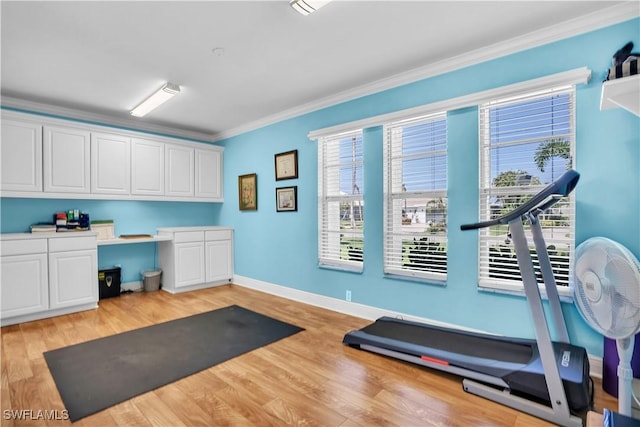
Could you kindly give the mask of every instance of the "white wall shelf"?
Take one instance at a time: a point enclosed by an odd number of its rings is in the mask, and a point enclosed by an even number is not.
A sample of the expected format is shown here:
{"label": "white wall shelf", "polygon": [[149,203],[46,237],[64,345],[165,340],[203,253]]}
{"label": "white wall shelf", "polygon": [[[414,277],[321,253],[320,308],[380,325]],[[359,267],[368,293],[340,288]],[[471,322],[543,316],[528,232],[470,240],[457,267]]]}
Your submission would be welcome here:
{"label": "white wall shelf", "polygon": [[603,82],[602,88],[601,102],[600,109],[602,110],[620,107],[640,117],[640,74]]}

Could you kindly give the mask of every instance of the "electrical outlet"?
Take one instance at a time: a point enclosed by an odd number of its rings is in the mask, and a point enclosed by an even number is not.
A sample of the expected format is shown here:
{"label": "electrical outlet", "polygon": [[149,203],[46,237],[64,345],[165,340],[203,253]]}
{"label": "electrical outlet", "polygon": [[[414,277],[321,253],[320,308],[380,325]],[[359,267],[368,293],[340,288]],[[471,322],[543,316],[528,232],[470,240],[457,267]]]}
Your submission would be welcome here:
{"label": "electrical outlet", "polygon": [[345,297],[346,301],[351,301],[352,297],[352,293],[351,290],[346,290],[346,295]]}

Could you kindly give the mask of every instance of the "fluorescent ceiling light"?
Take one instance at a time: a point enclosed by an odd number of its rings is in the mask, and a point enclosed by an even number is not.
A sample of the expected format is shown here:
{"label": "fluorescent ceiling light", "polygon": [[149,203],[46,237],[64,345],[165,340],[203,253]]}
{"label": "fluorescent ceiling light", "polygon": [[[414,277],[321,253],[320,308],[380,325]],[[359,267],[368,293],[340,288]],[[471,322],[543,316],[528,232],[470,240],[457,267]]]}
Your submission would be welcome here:
{"label": "fluorescent ceiling light", "polygon": [[129,113],[132,115],[138,117],[142,117],[172,97],[180,92],[180,87],[172,83],[166,83],[157,91],[136,107]]}
{"label": "fluorescent ceiling light", "polygon": [[329,2],[331,0],[290,0],[290,6],[294,9],[300,13],[304,15],[308,15],[315,11]]}

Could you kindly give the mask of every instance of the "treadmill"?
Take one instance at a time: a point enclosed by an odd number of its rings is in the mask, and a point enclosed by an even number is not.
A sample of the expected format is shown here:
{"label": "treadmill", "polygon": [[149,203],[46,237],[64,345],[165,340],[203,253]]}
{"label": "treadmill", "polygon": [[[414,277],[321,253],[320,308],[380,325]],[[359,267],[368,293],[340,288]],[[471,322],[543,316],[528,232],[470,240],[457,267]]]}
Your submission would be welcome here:
{"label": "treadmill", "polygon": [[[524,339],[470,332],[388,317],[381,317],[372,324],[346,334],[342,343],[356,348],[462,376],[464,390],[562,426],[581,426],[586,413],[592,407],[593,389],[589,374],[589,362],[585,348],[570,344],[552,269],[538,216],[573,191],[579,179],[579,173],[570,169],[523,205],[494,220],[461,226],[461,230],[472,230],[500,224],[508,224],[522,277],[525,292],[535,327],[536,339]],[[527,239],[524,232],[524,222],[529,222],[545,286],[552,322],[548,323],[536,277]],[[553,329],[557,341],[551,341],[550,325]]]}

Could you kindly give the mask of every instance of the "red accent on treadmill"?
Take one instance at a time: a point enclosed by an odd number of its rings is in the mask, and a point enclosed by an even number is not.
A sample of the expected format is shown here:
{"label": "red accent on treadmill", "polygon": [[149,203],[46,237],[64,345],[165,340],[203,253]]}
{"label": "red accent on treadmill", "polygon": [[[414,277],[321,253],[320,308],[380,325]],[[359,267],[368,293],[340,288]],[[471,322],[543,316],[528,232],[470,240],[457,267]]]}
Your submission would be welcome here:
{"label": "red accent on treadmill", "polygon": [[422,355],[421,358],[423,360],[442,365],[449,366],[449,362],[443,360],[437,359]]}

